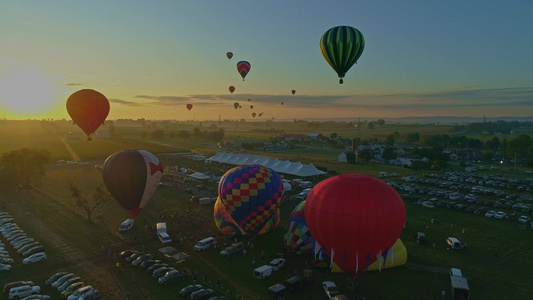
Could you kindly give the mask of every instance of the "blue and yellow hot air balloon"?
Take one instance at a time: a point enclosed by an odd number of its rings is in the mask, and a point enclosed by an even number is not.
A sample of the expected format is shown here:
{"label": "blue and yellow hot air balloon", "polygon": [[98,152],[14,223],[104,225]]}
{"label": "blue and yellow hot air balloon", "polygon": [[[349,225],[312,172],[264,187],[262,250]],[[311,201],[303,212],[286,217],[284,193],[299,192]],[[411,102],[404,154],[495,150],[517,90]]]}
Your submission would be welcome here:
{"label": "blue and yellow hot air balloon", "polygon": [[265,225],[270,222],[272,217],[276,214],[283,196],[283,192],[282,181],[279,175],[273,170],[263,166],[257,165],[242,165],[231,169],[224,174],[220,181],[218,189],[219,197],[225,209],[238,226],[245,232],[252,235],[259,234]]}
{"label": "blue and yellow hot air balloon", "polygon": [[338,26],[330,29],[323,34],[320,41],[320,49],[323,56],[329,64],[337,73],[340,79],[338,83],[343,84],[343,78],[348,70],[357,62],[363,51],[365,42],[362,33],[358,30],[349,26]]}
{"label": "blue and yellow hot air balloon", "polygon": [[315,241],[310,232],[305,219],[305,215],[304,211],[305,207],[305,201],[303,201],[295,207],[293,211],[289,217],[286,228],[286,232],[284,236],[284,247],[287,249],[304,254],[311,254],[315,243]]}

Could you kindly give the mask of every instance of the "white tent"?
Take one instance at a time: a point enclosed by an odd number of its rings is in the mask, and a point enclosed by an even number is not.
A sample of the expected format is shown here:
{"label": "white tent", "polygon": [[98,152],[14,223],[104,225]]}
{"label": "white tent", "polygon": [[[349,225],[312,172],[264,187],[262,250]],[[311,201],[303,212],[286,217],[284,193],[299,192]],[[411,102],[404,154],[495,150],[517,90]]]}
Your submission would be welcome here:
{"label": "white tent", "polygon": [[262,157],[244,154],[236,154],[232,153],[218,152],[210,158],[206,159],[205,162],[217,162],[235,165],[244,165],[255,164],[264,166],[272,169],[279,173],[287,174],[304,177],[319,175],[327,173],[317,169],[313,164],[309,164],[305,165],[300,162],[281,161],[277,158],[273,159],[266,157]]}

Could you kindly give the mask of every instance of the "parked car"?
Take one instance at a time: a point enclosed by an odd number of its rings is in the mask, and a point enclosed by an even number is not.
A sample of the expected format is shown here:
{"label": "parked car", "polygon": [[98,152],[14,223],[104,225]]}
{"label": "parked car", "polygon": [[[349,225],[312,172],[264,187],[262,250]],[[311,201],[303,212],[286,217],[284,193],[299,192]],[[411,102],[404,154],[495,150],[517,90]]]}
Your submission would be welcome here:
{"label": "parked car", "polygon": [[334,282],[330,281],[324,281],[322,284],[324,290],[328,298],[328,299],[333,300],[335,297],[336,296],[340,294],[340,292],[338,288]]}
{"label": "parked car", "polygon": [[506,213],[502,211],[499,211],[495,213],[494,218],[498,219],[502,219],[506,217],[507,213]]}
{"label": "parked car", "polygon": [[230,246],[221,251],[220,250],[220,255],[224,257],[230,257],[234,254],[239,253],[241,253],[244,248],[244,244],[241,242],[236,242],[238,243],[234,243]]}
{"label": "parked car", "polygon": [[35,295],[31,295],[24,298],[21,300],[51,300],[51,297],[49,295],[33,294]]}
{"label": "parked car", "polygon": [[144,252],[136,252],[132,254],[126,258],[126,261],[133,261],[139,257],[145,254]]}
{"label": "parked car", "polygon": [[132,255],[133,254],[138,252],[139,251],[129,249],[127,250],[122,251],[119,255],[121,258],[125,259]]}
{"label": "parked car", "polygon": [[491,218],[494,217],[495,213],[496,215],[496,211],[492,210],[489,211],[485,213],[485,217]]}
{"label": "parked car", "polygon": [[33,285],[35,286],[23,285],[25,286],[21,286],[15,287],[10,289],[8,298],[11,299],[21,299],[30,295],[40,293],[40,287],[38,286]]}
{"label": "parked car", "polygon": [[425,233],[421,232],[417,232],[415,235],[416,240],[417,238],[417,244],[425,244],[427,241]]}
{"label": "parked car", "polygon": [[285,263],[285,259],[283,258],[275,258],[277,259],[273,259],[269,264],[273,269],[273,271],[277,271],[283,267]]}
{"label": "parked car", "polygon": [[35,262],[43,261],[47,259],[47,256],[45,252],[39,252],[29,256],[24,259],[23,260],[23,264],[27,265]]}
{"label": "parked car", "polygon": [[77,300],[90,300],[99,299],[101,296],[100,292],[97,290],[93,290],[87,293],[82,295],[81,297],[77,298]]}
{"label": "parked car", "polygon": [[12,266],[8,264],[4,264],[0,263],[0,272],[3,271],[7,271],[11,270]]}
{"label": "parked car", "polygon": [[63,284],[58,287],[57,291],[59,292],[63,292],[66,288],[75,283],[82,282],[82,281],[81,277],[77,276],[77,277],[72,278],[64,282]]}
{"label": "parked car", "polygon": [[170,283],[186,279],[188,274],[186,270],[173,270],[166,272],[166,274],[158,279],[159,284],[167,285]]}
{"label": "parked car", "polygon": [[57,273],[56,273],[50,277],[45,281],[45,285],[50,285],[56,281],[58,279],[63,276],[69,274],[66,272],[59,272]]}
{"label": "parked car", "polygon": [[38,242],[29,242],[25,244],[24,244],[19,248],[17,249],[17,253],[22,255],[23,253],[33,247],[40,245],[40,243]]}
{"label": "parked car", "polygon": [[530,217],[528,216],[522,215],[524,216],[521,216],[518,220],[519,223],[525,224],[529,222],[530,222]]}
{"label": "parked car", "polygon": [[67,297],[67,300],[74,300],[78,299],[82,296],[90,292],[95,289],[92,286],[88,285],[89,286],[85,286],[77,290],[73,293]]}
{"label": "parked car", "polygon": [[80,288],[84,286],[84,282],[83,281],[79,281],[71,284],[61,292],[60,296],[64,298],[68,297],[70,295]]}
{"label": "parked car", "polygon": [[51,285],[52,288],[56,289],[67,280],[71,278],[77,277],[76,276],[76,275],[72,273],[68,273],[60,277],[54,281]]}
{"label": "parked car", "polygon": [[42,252],[44,251],[44,247],[41,245],[37,245],[25,251],[22,255],[25,257],[27,257],[35,253]]}
{"label": "parked car", "polygon": [[213,296],[216,294],[214,290],[210,289],[201,289],[191,293],[190,298],[192,300],[199,300],[208,299],[208,298]]}
{"label": "parked car", "polygon": [[460,242],[457,238],[453,237],[448,237],[447,242],[448,246],[452,249],[465,249],[466,247],[465,245]]}
{"label": "parked car", "polygon": [[146,269],[151,266],[157,263],[161,263],[161,260],[157,260],[149,259],[150,260],[146,260],[141,263],[141,267],[145,269]]}
{"label": "parked car", "polygon": [[174,268],[166,266],[153,270],[152,277],[157,278],[159,278],[163,276],[169,271],[174,270]]}
{"label": "parked car", "polygon": [[203,289],[203,286],[199,284],[194,284],[196,285],[189,285],[180,290],[179,293],[180,297],[185,298],[189,298],[190,294],[198,290]]}
{"label": "parked car", "polygon": [[143,262],[152,258],[153,258],[153,255],[151,254],[145,254],[140,256],[132,262],[132,265],[136,266],[141,264]]}
{"label": "parked car", "polygon": [[167,267],[169,265],[165,263],[157,263],[155,264],[154,264],[146,269],[146,272],[149,273],[153,273],[153,271],[159,268],[163,267]]}
{"label": "parked car", "polygon": [[4,294],[8,294],[10,289],[14,287],[26,285],[33,286],[35,282],[31,281],[12,281],[14,282],[10,282],[4,285],[3,292]]}
{"label": "parked car", "polygon": [[0,257],[0,263],[5,264],[13,264],[14,262],[15,261],[11,258],[5,257]]}

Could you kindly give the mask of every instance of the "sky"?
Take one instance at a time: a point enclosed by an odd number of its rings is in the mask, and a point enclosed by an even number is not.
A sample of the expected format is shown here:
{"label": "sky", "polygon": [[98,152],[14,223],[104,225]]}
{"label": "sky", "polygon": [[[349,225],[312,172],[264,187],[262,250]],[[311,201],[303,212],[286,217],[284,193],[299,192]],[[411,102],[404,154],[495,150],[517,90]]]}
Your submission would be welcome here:
{"label": "sky", "polygon": [[[213,0],[191,1],[179,0],[129,1],[121,0],[49,1],[1,1],[0,10],[0,117],[10,119],[70,119],[65,105],[69,95],[80,89],[94,89],[107,97],[110,103],[109,119],[164,119],[187,120],[248,119],[255,121],[277,119],[348,118],[385,118],[426,116],[515,117],[533,116],[533,33],[533,7],[529,0],[458,0],[436,1],[419,0],[385,1],[333,0],[327,1],[281,0],[261,1]],[[347,72],[343,85],[321,54],[319,44],[321,36],[329,29],[342,24],[357,28],[365,37],[365,48],[357,63]],[[251,69],[244,81],[236,69],[237,61],[250,61]],[[228,86],[235,86],[235,93],[229,93]],[[234,54],[231,60],[226,57],[227,51]],[[190,112],[185,104],[193,104]],[[235,101],[242,107],[234,109]]]}

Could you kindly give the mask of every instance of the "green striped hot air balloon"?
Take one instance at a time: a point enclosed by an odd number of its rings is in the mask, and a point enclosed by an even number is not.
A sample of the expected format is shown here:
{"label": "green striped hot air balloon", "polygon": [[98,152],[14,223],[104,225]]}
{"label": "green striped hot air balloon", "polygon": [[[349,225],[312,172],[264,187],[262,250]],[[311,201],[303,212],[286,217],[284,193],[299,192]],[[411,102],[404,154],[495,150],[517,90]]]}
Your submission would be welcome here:
{"label": "green striped hot air balloon", "polygon": [[320,47],[322,55],[333,69],[337,72],[339,79],[340,77],[339,84],[343,83],[343,78],[347,72],[358,59],[361,55],[364,49],[364,37],[360,31],[350,26],[338,26],[330,29],[323,34],[320,41]]}

